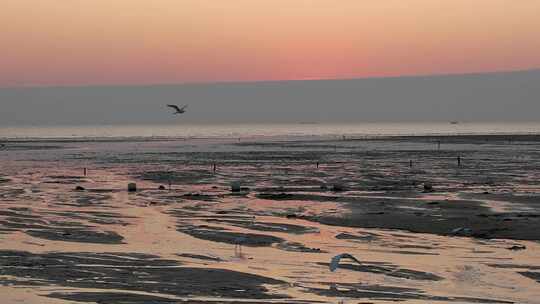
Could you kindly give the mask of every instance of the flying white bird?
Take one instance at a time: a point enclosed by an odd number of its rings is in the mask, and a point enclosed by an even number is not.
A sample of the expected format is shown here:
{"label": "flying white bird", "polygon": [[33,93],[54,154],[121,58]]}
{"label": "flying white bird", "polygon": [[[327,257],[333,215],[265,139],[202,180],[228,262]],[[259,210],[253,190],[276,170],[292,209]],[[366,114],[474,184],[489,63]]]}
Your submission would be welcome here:
{"label": "flying white bird", "polygon": [[185,113],[185,109],[186,109],[188,105],[185,105],[180,108],[179,106],[175,105],[168,104],[167,107],[169,107],[175,110],[174,115],[181,114]]}
{"label": "flying white bird", "polygon": [[331,262],[329,265],[329,267],[330,271],[334,272],[339,266],[339,263],[341,259],[346,258],[350,259],[354,261],[359,264],[361,264],[360,261],[353,256],[345,253],[346,254],[342,254],[334,256],[331,260]]}

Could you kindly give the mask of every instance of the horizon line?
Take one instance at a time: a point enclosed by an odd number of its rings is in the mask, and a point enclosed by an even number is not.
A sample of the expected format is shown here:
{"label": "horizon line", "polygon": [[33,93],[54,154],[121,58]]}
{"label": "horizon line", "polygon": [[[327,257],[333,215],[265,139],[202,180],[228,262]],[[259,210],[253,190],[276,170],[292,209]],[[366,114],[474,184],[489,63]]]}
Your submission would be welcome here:
{"label": "horizon line", "polygon": [[142,83],[138,84],[134,83],[89,84],[73,85],[26,85],[0,86],[0,90],[8,89],[62,89],[85,88],[131,88],[185,86],[196,86],[229,85],[267,84],[273,84],[297,82],[337,81],[370,80],[399,79],[422,78],[433,78],[466,76],[478,76],[496,74],[510,74],[532,72],[540,71],[540,67],[533,67],[535,68],[508,70],[497,70],[484,72],[480,71],[476,72],[423,74],[408,74],[396,76],[351,77],[335,78],[316,77],[296,78],[277,80],[229,80],[204,82],[204,81],[169,83],[165,82],[159,83]]}

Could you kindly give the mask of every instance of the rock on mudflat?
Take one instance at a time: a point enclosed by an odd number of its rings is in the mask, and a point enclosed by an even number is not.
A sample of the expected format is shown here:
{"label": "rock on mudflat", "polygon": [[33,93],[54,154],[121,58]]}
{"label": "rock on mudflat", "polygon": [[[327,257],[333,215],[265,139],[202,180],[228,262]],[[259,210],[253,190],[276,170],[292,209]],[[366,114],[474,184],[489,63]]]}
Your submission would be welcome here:
{"label": "rock on mudflat", "polygon": [[336,192],[345,191],[345,186],[341,183],[334,183],[332,186],[332,190]]}
{"label": "rock on mudflat", "polygon": [[129,183],[128,186],[128,192],[136,192],[137,190],[137,188],[136,183]]}
{"label": "rock on mudflat", "polygon": [[233,181],[231,184],[231,191],[234,192],[240,192],[241,190],[241,185],[239,181]]}
{"label": "rock on mudflat", "polygon": [[433,190],[433,185],[430,183],[424,183],[423,187],[425,192],[432,192]]}

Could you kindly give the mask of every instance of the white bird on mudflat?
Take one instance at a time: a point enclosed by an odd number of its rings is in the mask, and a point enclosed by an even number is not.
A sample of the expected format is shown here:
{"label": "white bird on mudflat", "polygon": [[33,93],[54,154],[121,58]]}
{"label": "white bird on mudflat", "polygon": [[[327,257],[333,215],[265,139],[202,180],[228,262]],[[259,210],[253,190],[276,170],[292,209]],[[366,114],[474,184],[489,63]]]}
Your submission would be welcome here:
{"label": "white bird on mudflat", "polygon": [[352,260],[359,264],[361,264],[361,262],[353,256],[349,254],[345,253],[344,254],[340,254],[335,256],[332,258],[330,263],[329,266],[330,271],[334,272],[339,266],[339,263],[341,259],[347,258]]}
{"label": "white bird on mudflat", "polygon": [[176,105],[168,104],[167,107],[169,107],[175,110],[174,115],[181,114],[185,113],[185,109],[189,106],[187,105],[185,105],[180,108],[180,107]]}

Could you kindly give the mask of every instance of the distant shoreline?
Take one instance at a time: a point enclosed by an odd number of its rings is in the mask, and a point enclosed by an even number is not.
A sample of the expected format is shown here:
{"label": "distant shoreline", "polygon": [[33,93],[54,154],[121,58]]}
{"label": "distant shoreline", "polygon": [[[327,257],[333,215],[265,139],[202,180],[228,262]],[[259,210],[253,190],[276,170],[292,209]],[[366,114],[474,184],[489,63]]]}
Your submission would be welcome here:
{"label": "distant shoreline", "polygon": [[431,141],[435,142],[440,141],[448,143],[450,142],[454,143],[464,141],[507,141],[511,142],[534,141],[540,141],[540,131],[533,133],[517,133],[475,134],[433,134],[411,135],[369,135],[345,136],[345,138],[335,135],[287,136],[258,136],[232,137],[178,137],[156,136],[126,137],[30,137],[26,138],[20,137],[0,137],[0,143],[6,144],[9,143],[58,143],[113,142],[163,142],[208,140],[217,142],[242,140],[247,141],[285,141],[298,142],[307,141],[311,142],[316,141],[324,142],[343,141],[384,141],[388,140],[397,141]]}

